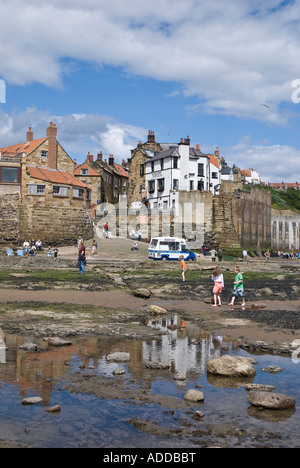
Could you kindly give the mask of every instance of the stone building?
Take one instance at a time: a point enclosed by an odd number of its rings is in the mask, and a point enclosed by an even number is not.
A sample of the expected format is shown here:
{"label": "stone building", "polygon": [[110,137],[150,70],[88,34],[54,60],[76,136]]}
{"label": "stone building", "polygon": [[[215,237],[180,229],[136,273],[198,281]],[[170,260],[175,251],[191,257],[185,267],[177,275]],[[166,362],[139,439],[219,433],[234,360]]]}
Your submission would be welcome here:
{"label": "stone building", "polygon": [[145,200],[147,198],[146,181],[146,173],[145,166],[146,162],[149,158],[157,155],[158,153],[163,151],[164,149],[160,144],[155,141],[155,135],[153,130],[149,130],[148,135],[148,139],[144,144],[140,141],[135,149],[131,151],[131,157],[128,161],[129,167],[128,196],[128,201],[130,205],[133,202]]}
{"label": "stone building", "polygon": [[74,173],[75,177],[85,183],[90,187],[92,192],[91,197],[91,203],[93,207],[102,203],[116,203],[119,201],[119,197],[127,194],[128,178],[128,174],[124,166],[124,160],[122,165],[116,164],[113,155],[110,154],[109,161],[103,159],[103,155],[101,151],[97,156],[97,158],[94,162],[94,156],[88,153],[86,161],[82,164],[76,166]]}
{"label": "stone building", "polygon": [[[5,202],[4,195],[16,195],[19,201],[14,203],[14,209],[18,213],[13,216],[17,219],[18,229],[14,229],[15,235],[15,243],[19,243],[22,238],[34,239],[41,238],[44,242],[66,243],[74,240],[80,235],[85,236],[85,239],[92,237],[92,223],[90,217],[90,206],[91,190],[85,183],[79,180],[73,175],[74,169],[74,162],[57,140],[57,126],[51,122],[49,126],[45,137],[35,140],[30,127],[27,133],[26,142],[0,149],[1,156],[0,165],[1,169],[0,178],[0,197],[3,196],[0,204],[8,207],[12,205]],[[7,238],[5,232],[0,234],[0,242]]]}

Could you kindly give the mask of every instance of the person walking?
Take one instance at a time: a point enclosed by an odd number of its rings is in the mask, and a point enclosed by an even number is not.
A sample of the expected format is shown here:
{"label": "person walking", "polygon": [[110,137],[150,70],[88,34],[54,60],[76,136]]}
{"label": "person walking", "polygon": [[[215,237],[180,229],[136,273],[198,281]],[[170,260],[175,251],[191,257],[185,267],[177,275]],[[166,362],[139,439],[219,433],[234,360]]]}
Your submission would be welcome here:
{"label": "person walking", "polygon": [[212,280],[214,281],[214,286],[213,290],[214,298],[214,302],[213,307],[222,306],[221,295],[222,292],[224,288],[224,278],[222,272],[221,274],[221,269],[218,265],[215,269],[212,276]]}
{"label": "person walking", "polygon": [[267,251],[266,251],[264,255],[266,260],[266,263],[268,263],[270,259],[270,254],[269,250]]}
{"label": "person walking", "polygon": [[83,274],[85,273],[86,257],[86,250],[83,242],[82,242],[79,247],[78,256],[78,262],[79,270],[79,274]]}
{"label": "person walking", "polygon": [[179,258],[179,259],[181,262],[182,281],[183,283],[186,282],[185,274],[187,270],[187,265],[184,259],[184,257],[182,254]]}
{"label": "person walking", "polygon": [[242,307],[245,307],[244,287],[244,279],[239,267],[235,267],[235,277],[233,295],[231,302],[230,301],[229,305],[234,307],[235,299],[240,297],[242,300]]}
{"label": "person walking", "polygon": [[246,263],[247,259],[248,254],[246,249],[244,249],[243,252],[243,261],[245,261]]}

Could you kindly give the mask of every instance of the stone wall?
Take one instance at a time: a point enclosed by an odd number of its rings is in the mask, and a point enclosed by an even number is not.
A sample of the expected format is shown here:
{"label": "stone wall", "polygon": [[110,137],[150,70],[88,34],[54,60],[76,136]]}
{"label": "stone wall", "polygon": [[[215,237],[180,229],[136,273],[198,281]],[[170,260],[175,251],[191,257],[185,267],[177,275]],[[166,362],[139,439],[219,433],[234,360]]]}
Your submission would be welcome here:
{"label": "stone wall", "polygon": [[20,200],[20,193],[16,192],[15,193],[5,194],[0,194],[0,244],[4,245],[8,245],[17,243],[19,236],[19,217],[18,208]]}
{"label": "stone wall", "polygon": [[79,208],[72,208],[36,205],[21,204],[19,192],[13,194],[5,194],[0,196],[0,245],[7,246],[21,246],[26,238],[28,241],[41,239],[44,244],[48,244],[65,245],[75,243],[80,235],[86,240],[93,238],[93,225],[89,215],[89,211]]}
{"label": "stone wall", "polygon": [[279,210],[272,209],[271,234],[272,232],[272,249],[275,251],[299,251],[300,247],[300,215],[294,212],[286,210],[283,211]]}
{"label": "stone wall", "polygon": [[26,239],[32,239],[36,240],[41,239],[44,244],[59,245],[67,245],[76,242],[79,236],[82,236],[85,241],[93,237],[93,225],[89,215],[88,211],[80,208],[73,208],[33,205],[23,205],[19,205],[19,235],[21,243]]}

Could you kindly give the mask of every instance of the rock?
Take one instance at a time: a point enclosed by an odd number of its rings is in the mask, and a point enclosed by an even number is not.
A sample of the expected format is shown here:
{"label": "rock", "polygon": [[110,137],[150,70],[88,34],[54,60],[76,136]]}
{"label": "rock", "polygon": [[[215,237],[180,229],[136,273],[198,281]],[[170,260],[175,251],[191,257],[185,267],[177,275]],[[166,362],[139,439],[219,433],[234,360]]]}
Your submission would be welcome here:
{"label": "rock", "polygon": [[208,304],[213,304],[214,303],[214,299],[212,298],[206,298],[205,297],[204,302]]}
{"label": "rock", "polygon": [[295,409],[296,403],[294,399],[290,397],[280,394],[265,392],[256,391],[252,391],[248,393],[248,400],[251,405],[258,407],[262,407],[266,409],[274,410],[278,410]]}
{"label": "rock", "polygon": [[152,306],[149,306],[148,310],[147,310],[149,314],[157,316],[157,315],[161,315],[168,314],[168,311],[165,309],[155,305],[150,305]]}
{"label": "rock", "polygon": [[122,362],[126,362],[130,361],[130,355],[129,353],[121,352],[115,352],[117,353],[112,353],[106,356],[106,359],[109,361]]}
{"label": "rock", "polygon": [[276,390],[276,388],[272,386],[268,385],[256,384],[249,384],[245,386],[245,388],[247,392],[252,391],[261,391],[270,393]]}
{"label": "rock", "polygon": [[162,370],[160,369],[169,369],[169,364],[166,364],[158,362],[147,361],[146,363],[145,361],[145,366],[146,368]]}
{"label": "rock", "polygon": [[38,397],[28,397],[30,398],[26,398],[22,400],[22,404],[25,405],[35,405],[40,403],[44,400],[42,398]]}
{"label": "rock", "polygon": [[262,372],[266,372],[272,374],[276,374],[284,371],[283,370],[283,369],[275,365],[271,365],[266,368],[262,368]]}
{"label": "rock", "polygon": [[201,392],[197,390],[191,389],[192,390],[188,390],[184,396],[184,398],[186,401],[193,402],[200,402],[204,401],[204,394]]}
{"label": "rock", "polygon": [[113,375],[124,375],[126,373],[125,369],[121,368],[117,368],[119,369],[115,369],[113,372]]}
{"label": "rock", "polygon": [[50,413],[56,413],[61,411],[61,407],[59,405],[55,405],[57,406],[54,406],[48,409],[47,412]]}
{"label": "rock", "polygon": [[257,374],[252,364],[249,359],[241,357],[235,357],[227,355],[208,362],[207,371],[208,374],[212,374],[217,376],[228,377],[253,377]]}
{"label": "rock", "polygon": [[37,351],[38,349],[38,345],[34,343],[25,343],[25,344],[19,347],[19,349],[25,350],[28,351]]}
{"label": "rock", "polygon": [[134,290],[133,294],[137,297],[144,298],[149,298],[151,297],[151,293],[148,289],[142,288]]}
{"label": "rock", "polygon": [[204,413],[200,412],[202,411],[197,411],[192,417],[192,419],[197,420],[199,420],[205,417]]}
{"label": "rock", "polygon": [[51,337],[47,340],[50,345],[55,346],[67,346],[72,345],[72,343],[71,341],[67,341],[60,339],[62,338],[56,337]]}
{"label": "rock", "polygon": [[260,310],[266,308],[266,305],[262,303],[254,303],[251,305],[251,309],[254,310]]}

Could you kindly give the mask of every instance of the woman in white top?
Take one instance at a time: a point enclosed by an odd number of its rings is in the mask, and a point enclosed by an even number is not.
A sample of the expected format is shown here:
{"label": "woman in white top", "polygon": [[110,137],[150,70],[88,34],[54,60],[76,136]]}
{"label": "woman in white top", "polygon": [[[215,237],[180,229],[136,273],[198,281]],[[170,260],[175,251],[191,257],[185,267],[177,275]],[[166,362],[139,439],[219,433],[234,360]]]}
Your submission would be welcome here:
{"label": "woman in white top", "polygon": [[214,293],[214,307],[221,306],[222,306],[221,298],[221,294],[224,288],[224,278],[222,273],[220,267],[216,267],[213,273],[212,278],[214,282],[213,295]]}

